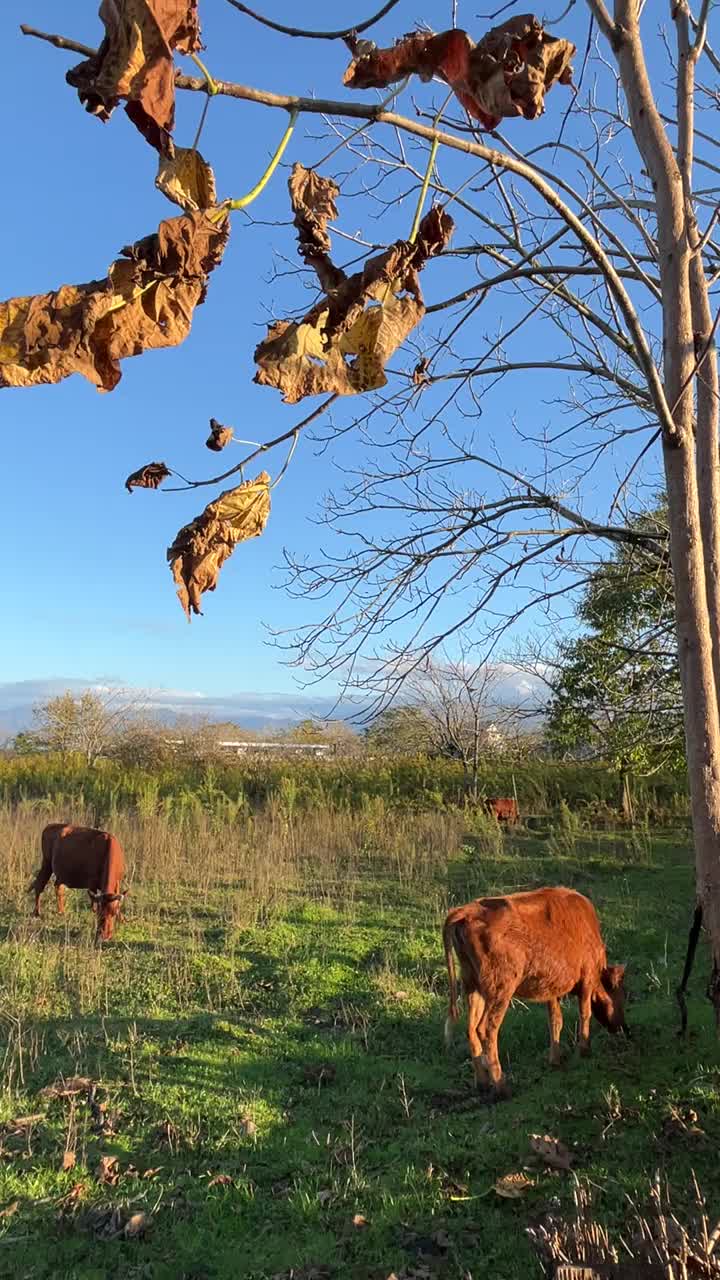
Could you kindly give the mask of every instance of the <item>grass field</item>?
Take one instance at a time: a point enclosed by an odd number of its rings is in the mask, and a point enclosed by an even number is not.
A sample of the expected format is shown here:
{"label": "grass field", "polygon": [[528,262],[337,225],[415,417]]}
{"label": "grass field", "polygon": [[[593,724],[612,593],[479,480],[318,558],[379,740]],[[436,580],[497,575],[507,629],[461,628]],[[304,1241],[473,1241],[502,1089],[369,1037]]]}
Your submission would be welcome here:
{"label": "grass field", "polygon": [[[501,837],[482,820],[468,828],[460,814],[389,815],[381,804],[360,814],[267,812],[222,823],[200,817],[182,825],[120,813],[114,826],[128,856],[131,886],[126,922],[102,953],[92,950],[92,917],[80,894],[70,892],[67,918],[57,917],[52,889],[46,892],[42,922],[31,921],[26,886],[38,863],[39,831],[55,813],[23,803],[0,809],[0,873],[6,893],[1,916],[0,997],[3,1067],[0,1103],[0,1274],[37,1280],[268,1278],[488,1277],[517,1280],[543,1274],[525,1230],[547,1210],[564,1213],[572,1202],[573,1175],[531,1163],[529,1135],[550,1134],[571,1149],[575,1171],[591,1180],[597,1217],[615,1232],[633,1216],[627,1197],[643,1206],[656,1169],[668,1176],[678,1217],[691,1212],[693,1169],[713,1211],[720,1211],[717,1153],[720,1136],[720,1059],[710,1007],[702,997],[708,957],[698,951],[687,1043],[677,1042],[673,990],[682,967],[693,894],[688,834],[681,830],[634,836],[569,828]],[[576,1008],[566,1009],[567,1063],[550,1072],[544,1008],[512,1008],[499,1045],[515,1091],[511,1101],[489,1108],[475,1098],[463,1024],[448,1055],[442,1037],[447,997],[439,928],[447,905],[483,894],[549,883],[567,883],[591,895],[600,912],[611,960],[629,963],[631,1043],[593,1031],[593,1057],[582,1062],[572,1049]],[[500,1177],[521,1171],[529,1181],[521,1198],[505,1198],[493,1188]],[[51,1087],[74,1076],[95,1083],[65,1097]]]}

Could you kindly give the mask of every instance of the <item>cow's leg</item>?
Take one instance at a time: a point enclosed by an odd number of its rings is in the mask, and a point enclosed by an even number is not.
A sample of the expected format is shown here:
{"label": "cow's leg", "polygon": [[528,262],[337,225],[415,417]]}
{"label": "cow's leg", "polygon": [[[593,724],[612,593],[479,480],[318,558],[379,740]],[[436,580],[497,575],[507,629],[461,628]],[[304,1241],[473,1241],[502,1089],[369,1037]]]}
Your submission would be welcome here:
{"label": "cow's leg", "polygon": [[35,901],[33,913],[33,917],[40,917],[40,898],[52,875],[52,870],[51,866],[43,864],[37,874],[34,882],[31,887],[35,895]]}
{"label": "cow's leg", "polygon": [[484,998],[477,990],[468,993],[468,1037],[475,1076],[478,1087],[485,1087],[489,1082],[486,1070],[482,1060],[483,1048],[483,1037],[486,1003]]}
{"label": "cow's leg", "polygon": [[59,914],[65,914],[64,885],[56,879],[55,886],[57,909]]}
{"label": "cow's leg", "polygon": [[498,1039],[499,1031],[509,1006],[511,997],[500,996],[487,1009],[484,1021],[483,1054],[481,1061],[491,1085],[494,1094],[498,1097],[509,1096],[509,1090],[504,1079],[498,1052]]}
{"label": "cow's leg", "polygon": [[560,1066],[562,1059],[560,1044],[560,1035],[562,1030],[563,1018],[561,1006],[558,999],[552,999],[547,1002],[547,1008],[550,1037],[549,1062],[551,1066]]}
{"label": "cow's leg", "polygon": [[579,1018],[579,1048],[582,1056],[590,1056],[590,1040],[591,1006],[592,992],[588,984],[583,983],[578,994]]}

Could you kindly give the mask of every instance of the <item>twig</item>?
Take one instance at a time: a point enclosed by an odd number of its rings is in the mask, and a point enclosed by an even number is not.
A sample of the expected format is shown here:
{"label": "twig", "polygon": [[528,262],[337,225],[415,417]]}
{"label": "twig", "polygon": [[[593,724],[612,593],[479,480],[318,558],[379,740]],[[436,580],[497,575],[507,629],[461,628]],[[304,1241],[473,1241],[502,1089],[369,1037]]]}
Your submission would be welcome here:
{"label": "twig", "polygon": [[333,40],[340,39],[363,32],[379,21],[396,6],[399,0],[388,0],[379,11],[362,23],[331,32],[325,31],[314,31],[290,27],[275,22],[255,12],[239,0],[227,0],[230,4],[238,10],[266,27],[292,37]]}
{"label": "twig", "polygon": [[235,211],[243,209],[250,205],[261,193],[271,178],[281,159],[294,131],[298,113],[297,111],[292,111],[288,125],[266,169],[257,184],[243,197],[230,201],[228,207]]}
{"label": "twig", "polygon": [[[245,466],[267,451],[293,437],[296,444],[298,435],[301,430],[323,414],[339,397],[339,393],[334,393],[302,420],[284,433],[277,437],[260,445],[239,463],[227,471],[217,476],[203,480],[188,480],[185,485],[165,488],[160,492],[167,493],[181,491],[188,489],[218,484],[238,472],[242,472]],[[276,484],[286,471],[294,451],[295,445],[293,445],[284,466],[276,480]]]}
{"label": "twig", "polygon": [[25,35],[32,36],[49,43],[57,48],[74,52],[90,57],[97,53],[97,49],[85,45],[67,38],[60,35],[45,33],[26,24],[20,24],[20,30]]}

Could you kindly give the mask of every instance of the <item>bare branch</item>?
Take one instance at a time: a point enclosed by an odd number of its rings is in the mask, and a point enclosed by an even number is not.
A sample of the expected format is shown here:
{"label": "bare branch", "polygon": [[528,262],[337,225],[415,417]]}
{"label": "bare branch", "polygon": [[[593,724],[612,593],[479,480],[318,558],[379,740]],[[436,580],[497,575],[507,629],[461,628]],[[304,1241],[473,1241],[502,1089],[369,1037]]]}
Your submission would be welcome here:
{"label": "bare branch", "polygon": [[239,11],[265,26],[273,30],[288,36],[312,39],[336,40],[359,34],[373,26],[396,6],[399,0],[387,0],[383,7],[371,17],[357,24],[335,31],[312,31],[286,26],[271,20],[251,9],[239,0],[227,0],[231,5]]}

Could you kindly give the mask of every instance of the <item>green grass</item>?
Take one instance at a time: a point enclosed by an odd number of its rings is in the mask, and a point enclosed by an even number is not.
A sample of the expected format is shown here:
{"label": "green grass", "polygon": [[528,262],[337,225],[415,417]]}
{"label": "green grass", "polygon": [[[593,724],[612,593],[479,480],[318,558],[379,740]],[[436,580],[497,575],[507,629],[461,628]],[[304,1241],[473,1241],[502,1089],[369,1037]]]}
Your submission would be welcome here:
{"label": "green grass", "polygon": [[[1,913],[0,1007],[5,1045],[0,1113],[0,1275],[54,1280],[307,1277],[492,1276],[494,1280],[521,1280],[541,1274],[524,1229],[557,1200],[567,1210],[573,1193],[570,1175],[536,1168],[524,1199],[501,1199],[492,1188],[497,1178],[529,1166],[529,1134],[549,1133],[574,1150],[576,1171],[592,1180],[598,1217],[616,1229],[628,1220],[628,1196],[644,1204],[656,1168],[668,1175],[679,1217],[692,1205],[692,1169],[718,1216],[717,1151],[720,1138],[720,1059],[709,1005],[701,997],[708,956],[698,953],[687,1043],[678,1042],[673,990],[682,967],[693,898],[687,834],[679,831],[635,839],[607,832],[521,833],[500,841],[480,822],[470,836],[459,820],[417,815],[380,823],[376,815],[249,819],[227,831],[201,825],[173,832],[158,822],[120,816],[118,832],[127,850],[133,884],[127,922],[102,954],[91,949],[92,916],[75,893],[63,922],[48,891],[42,923],[29,921],[24,886],[36,861],[41,817],[22,807],[0,811],[0,871],[10,896]],[[544,1009],[513,1007],[501,1032],[500,1051],[513,1083],[513,1100],[490,1108],[475,1098],[464,1030],[448,1055],[442,1038],[447,996],[439,927],[448,905],[474,896],[547,883],[569,883],[594,898],[612,960],[629,962],[631,1043],[593,1031],[593,1058],[580,1061],[572,1047],[576,1008],[566,1007],[567,1064],[550,1072]],[[98,1135],[87,1096],[49,1098],[41,1091],[63,1075],[99,1081],[116,1132]],[[150,1229],[142,1239],[106,1238],[135,1211],[149,1215]],[[121,1178],[107,1187],[96,1176],[101,1155],[118,1157]],[[76,1152],[75,1168],[61,1170],[66,1147]],[[29,1128],[12,1122],[27,1115],[41,1116]]]}

